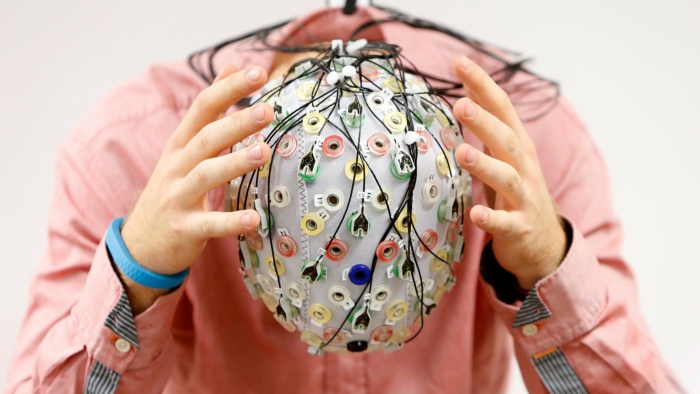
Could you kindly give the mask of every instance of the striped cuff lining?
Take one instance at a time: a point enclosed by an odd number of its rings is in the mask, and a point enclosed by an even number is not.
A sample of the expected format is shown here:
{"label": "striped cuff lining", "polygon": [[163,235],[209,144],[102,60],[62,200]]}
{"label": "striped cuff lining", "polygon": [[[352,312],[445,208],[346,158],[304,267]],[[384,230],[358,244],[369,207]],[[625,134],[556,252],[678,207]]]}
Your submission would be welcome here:
{"label": "striped cuff lining", "polygon": [[111,394],[115,393],[120,376],[120,375],[103,365],[99,361],[95,360],[89,372],[83,394]]}
{"label": "striped cuff lining", "polygon": [[588,394],[588,392],[579,378],[574,371],[559,347],[550,350],[539,355],[532,356],[532,361],[543,383],[551,394]]}
{"label": "striped cuff lining", "polygon": [[512,327],[515,328],[528,324],[533,323],[551,316],[550,312],[539,297],[535,287],[533,287],[528,294],[516,316]]}
{"label": "striped cuff lining", "polygon": [[139,346],[135,323],[128,298],[125,291],[123,292],[114,308],[109,313],[104,323],[108,327],[117,334],[129,342],[134,346],[138,348]]}

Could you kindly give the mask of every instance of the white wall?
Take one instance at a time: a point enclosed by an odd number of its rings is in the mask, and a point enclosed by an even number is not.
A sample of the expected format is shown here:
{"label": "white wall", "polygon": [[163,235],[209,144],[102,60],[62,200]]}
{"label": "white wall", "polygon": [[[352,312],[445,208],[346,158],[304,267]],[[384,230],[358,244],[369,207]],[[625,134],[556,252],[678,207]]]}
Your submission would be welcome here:
{"label": "white wall", "polygon": [[[692,246],[699,240],[700,154],[700,130],[696,117],[700,87],[700,6],[698,2],[635,0],[562,2],[532,1],[409,1],[393,2],[409,13],[436,20],[480,38],[528,53],[537,59],[534,69],[563,83],[563,91],[579,109],[603,152],[612,175],[615,202],[626,228],[625,255],[635,268],[643,310],[663,353],[690,392],[700,392],[700,376],[692,370],[700,364],[700,343],[697,330],[700,312],[696,302],[700,260]],[[273,21],[279,21],[323,5],[323,0],[267,1],[143,1],[95,2],[71,0],[56,2],[4,1],[0,6],[0,174],[4,186],[0,195],[0,251],[3,257],[0,291],[0,309],[3,315],[0,331],[0,385],[4,385],[8,364],[26,302],[29,281],[45,243],[45,226],[52,179],[52,161],[56,148],[83,111],[110,88],[155,61],[181,57],[198,48]],[[518,372],[513,377],[513,392],[524,392]]]}

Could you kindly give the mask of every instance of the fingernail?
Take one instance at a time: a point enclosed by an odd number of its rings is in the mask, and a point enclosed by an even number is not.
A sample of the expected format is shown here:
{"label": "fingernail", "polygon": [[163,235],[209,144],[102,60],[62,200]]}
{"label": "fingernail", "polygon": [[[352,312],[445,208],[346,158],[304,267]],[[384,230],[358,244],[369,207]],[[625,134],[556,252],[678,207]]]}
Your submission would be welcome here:
{"label": "fingernail", "polygon": [[258,122],[264,120],[265,116],[265,110],[262,104],[258,104],[252,110],[250,115],[253,120]]}
{"label": "fingernail", "polygon": [[240,222],[244,227],[248,228],[252,226],[252,217],[250,213],[246,213],[240,218]]}
{"label": "fingernail", "polygon": [[460,61],[461,61],[461,65],[464,71],[470,71],[473,67],[473,62],[466,57],[465,56],[461,56]]}
{"label": "fingernail", "polygon": [[464,109],[464,115],[466,118],[470,118],[474,115],[476,111],[476,107],[472,101],[468,99],[466,99],[466,101]]}
{"label": "fingernail", "polygon": [[485,223],[488,219],[488,211],[487,213],[486,209],[482,209],[482,211],[480,219],[481,223]]}
{"label": "fingernail", "polygon": [[261,74],[261,71],[259,67],[253,67],[252,69],[248,70],[245,74],[246,79],[251,82],[257,82]]}
{"label": "fingernail", "polygon": [[468,147],[464,157],[464,160],[465,164],[471,165],[475,163],[477,159],[477,154],[474,148],[470,147]]}
{"label": "fingernail", "polygon": [[253,146],[248,148],[246,153],[247,153],[248,158],[253,161],[257,161],[261,159],[262,157],[262,153],[261,148],[259,143],[257,143],[257,144]]}

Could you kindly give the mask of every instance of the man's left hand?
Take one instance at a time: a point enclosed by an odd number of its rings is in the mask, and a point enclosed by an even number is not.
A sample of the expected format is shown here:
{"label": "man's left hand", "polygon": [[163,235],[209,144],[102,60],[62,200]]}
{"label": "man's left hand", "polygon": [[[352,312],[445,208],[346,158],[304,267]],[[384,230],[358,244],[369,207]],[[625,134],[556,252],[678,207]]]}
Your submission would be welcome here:
{"label": "man's left hand", "polygon": [[457,75],[463,83],[466,97],[458,100],[454,107],[454,116],[484,144],[487,154],[466,143],[460,145],[455,154],[458,164],[483,182],[485,190],[490,187],[489,207],[476,204],[471,210],[470,219],[479,228],[493,235],[492,246],[495,258],[503,268],[515,275],[520,286],[525,290],[531,289],[537,281],[556,270],[566,254],[567,240],[562,218],[558,214],[545,182],[533,141],[526,132],[507,94],[483,69],[466,57],[460,55],[454,63]]}

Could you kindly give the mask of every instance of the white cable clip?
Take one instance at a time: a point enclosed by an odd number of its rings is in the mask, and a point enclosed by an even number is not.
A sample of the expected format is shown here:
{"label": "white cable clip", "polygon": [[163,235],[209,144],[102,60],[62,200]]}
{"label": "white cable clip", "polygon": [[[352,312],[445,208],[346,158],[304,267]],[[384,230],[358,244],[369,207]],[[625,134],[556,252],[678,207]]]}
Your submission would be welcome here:
{"label": "white cable clip", "polygon": [[253,264],[249,249],[248,248],[247,242],[248,241],[242,240],[240,241],[239,242],[239,260],[241,256],[242,258],[243,256],[243,264],[241,264],[244,270],[252,269],[253,268]]}
{"label": "white cable clip", "polygon": [[258,227],[258,232],[263,236],[267,235],[269,229],[268,224],[268,220],[267,215],[265,211],[262,207],[261,202],[259,198],[257,198],[254,203],[256,211],[257,211],[260,217],[260,223]]}
{"label": "white cable clip", "polygon": [[347,53],[352,56],[357,56],[359,55],[359,51],[364,48],[367,44],[368,42],[365,38],[354,41],[351,41],[347,43],[346,48]]}
{"label": "white cable clip", "polygon": [[[419,94],[414,94],[407,97],[410,103],[412,108],[419,116],[423,123],[428,124],[432,124],[432,122],[435,118],[435,114],[434,110],[430,107],[424,105],[421,99]],[[410,88],[406,88],[407,92],[413,90]]]}
{"label": "white cable clip", "polygon": [[332,51],[335,51],[337,47],[338,51],[338,54],[344,54],[343,49],[343,40],[341,39],[335,39],[331,41],[331,47]]}
{"label": "white cable clip", "polygon": [[303,74],[310,69],[311,69],[312,65],[313,64],[309,61],[307,61],[300,64],[295,67],[295,71],[297,75],[298,76]]}

